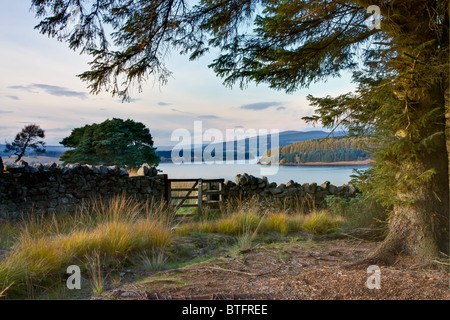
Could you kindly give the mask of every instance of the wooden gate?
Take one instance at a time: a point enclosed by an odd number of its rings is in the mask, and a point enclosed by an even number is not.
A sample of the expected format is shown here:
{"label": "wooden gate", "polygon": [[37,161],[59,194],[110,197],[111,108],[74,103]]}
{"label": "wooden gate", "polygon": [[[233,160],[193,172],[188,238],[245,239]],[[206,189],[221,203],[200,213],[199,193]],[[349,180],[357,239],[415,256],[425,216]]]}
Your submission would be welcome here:
{"label": "wooden gate", "polygon": [[[174,202],[175,212],[182,207],[198,207],[198,214],[202,215],[203,209],[206,206],[210,207],[213,206],[217,206],[224,201],[224,179],[166,179],[166,199],[170,205],[175,200],[179,200]],[[173,186],[174,181],[176,183],[192,183],[191,187],[177,188]],[[189,199],[196,199],[196,203],[184,203]],[[173,191],[177,193],[177,195],[172,195]],[[190,195],[194,192],[198,193],[195,195]],[[186,193],[180,196],[179,193]]]}

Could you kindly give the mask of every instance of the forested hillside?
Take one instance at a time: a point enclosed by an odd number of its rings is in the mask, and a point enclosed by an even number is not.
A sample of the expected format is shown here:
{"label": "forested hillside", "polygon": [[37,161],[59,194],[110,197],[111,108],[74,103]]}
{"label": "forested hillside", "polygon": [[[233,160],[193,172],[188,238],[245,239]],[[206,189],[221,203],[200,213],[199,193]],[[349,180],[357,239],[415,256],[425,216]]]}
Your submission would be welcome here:
{"label": "forested hillside", "polygon": [[[280,147],[280,164],[292,165],[310,162],[330,162],[353,161],[358,161],[370,159],[370,155],[363,147],[363,143],[360,139],[339,137],[338,138],[318,139],[303,141]],[[261,160],[262,164],[264,161],[264,156]]]}

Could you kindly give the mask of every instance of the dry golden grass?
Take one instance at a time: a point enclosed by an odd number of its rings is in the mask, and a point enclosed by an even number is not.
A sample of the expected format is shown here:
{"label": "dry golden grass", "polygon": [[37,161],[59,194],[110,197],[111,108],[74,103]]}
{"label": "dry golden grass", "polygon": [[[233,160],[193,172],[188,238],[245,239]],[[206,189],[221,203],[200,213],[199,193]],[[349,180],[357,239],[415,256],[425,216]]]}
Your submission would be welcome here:
{"label": "dry golden grass", "polygon": [[12,250],[8,257],[0,262],[0,292],[13,283],[5,294],[24,294],[30,292],[30,286],[34,287],[43,286],[53,278],[60,276],[65,272],[65,268],[72,264],[80,264],[80,268],[87,263],[86,258],[95,254],[119,261],[142,251],[149,251],[169,246],[172,239],[169,223],[170,219],[164,216],[162,207],[152,207],[120,195],[108,202],[98,201],[93,203],[88,213],[78,213],[73,216],[68,215],[64,217],[35,217],[25,221],[21,227],[16,243],[12,246]]}
{"label": "dry golden grass", "polygon": [[137,174],[138,168],[130,168],[132,169],[127,169],[127,171],[129,175],[129,177],[137,176]]}
{"label": "dry golden grass", "polygon": [[283,234],[287,234],[290,231],[300,231],[298,230],[289,230],[289,226],[288,222],[291,217],[286,214],[282,213],[275,213],[269,215],[264,219],[262,227],[263,230],[272,231],[277,231]]}
{"label": "dry golden grass", "polygon": [[306,216],[303,226],[306,231],[316,234],[323,234],[328,233],[335,230],[339,228],[340,224],[345,220],[340,216],[333,216],[329,211],[323,210],[315,211]]}

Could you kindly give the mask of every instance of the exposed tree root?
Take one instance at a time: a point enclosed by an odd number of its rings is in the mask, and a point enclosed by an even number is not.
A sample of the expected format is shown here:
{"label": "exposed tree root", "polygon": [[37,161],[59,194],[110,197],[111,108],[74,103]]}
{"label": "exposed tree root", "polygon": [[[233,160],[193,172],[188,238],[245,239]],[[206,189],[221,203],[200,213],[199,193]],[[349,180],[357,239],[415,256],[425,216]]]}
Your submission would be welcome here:
{"label": "exposed tree root", "polygon": [[384,241],[366,257],[357,261],[343,266],[343,268],[349,269],[358,268],[362,266],[376,265],[383,266],[392,266],[397,264],[401,261],[406,259],[410,260],[409,263],[414,263],[410,268],[425,270],[439,270],[448,272],[450,269],[450,261],[449,256],[441,252],[440,254],[434,254],[433,251],[428,251],[424,254],[417,254],[413,255],[409,251],[405,250],[404,241],[403,243],[398,239],[394,240],[392,236]]}

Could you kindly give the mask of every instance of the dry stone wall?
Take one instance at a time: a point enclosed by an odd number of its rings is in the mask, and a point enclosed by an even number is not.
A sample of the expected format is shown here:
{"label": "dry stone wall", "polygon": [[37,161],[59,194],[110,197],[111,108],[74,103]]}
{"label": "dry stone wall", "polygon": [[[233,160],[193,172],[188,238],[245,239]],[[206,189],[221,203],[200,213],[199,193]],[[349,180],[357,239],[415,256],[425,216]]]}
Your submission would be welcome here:
{"label": "dry stone wall", "polygon": [[0,216],[15,215],[29,210],[46,211],[74,211],[76,207],[90,199],[103,198],[108,198],[116,194],[127,194],[143,200],[151,199],[160,201],[164,195],[164,175],[157,175],[157,170],[150,166],[144,164],[145,175],[129,177],[128,173],[125,169],[114,166],[95,166],[75,164],[69,164],[65,166],[59,166],[53,162],[29,166],[24,162],[6,168],[4,172],[0,174]]}
{"label": "dry stone wall", "polygon": [[290,200],[316,206],[325,206],[325,197],[331,195],[343,198],[353,197],[359,192],[358,188],[351,184],[340,186],[334,186],[328,181],[319,185],[316,183],[305,183],[301,184],[290,180],[290,182],[278,184],[274,182],[270,183],[267,177],[259,178],[245,173],[236,175],[235,182],[225,180],[224,187],[225,198],[245,198],[258,197],[262,200],[274,201],[275,199],[286,200]]}

